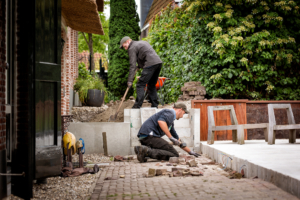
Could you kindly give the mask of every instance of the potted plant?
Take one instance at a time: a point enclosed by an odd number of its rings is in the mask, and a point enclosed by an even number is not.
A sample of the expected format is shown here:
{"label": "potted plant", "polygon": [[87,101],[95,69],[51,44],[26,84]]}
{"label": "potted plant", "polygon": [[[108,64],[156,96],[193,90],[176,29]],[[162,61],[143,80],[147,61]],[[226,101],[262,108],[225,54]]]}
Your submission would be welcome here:
{"label": "potted plant", "polygon": [[79,66],[79,75],[74,86],[74,91],[78,92],[80,101],[84,104],[88,106],[95,106],[99,107],[103,104],[105,95],[106,89],[103,83],[96,73],[89,74],[89,73],[85,68],[84,66],[82,67]]}

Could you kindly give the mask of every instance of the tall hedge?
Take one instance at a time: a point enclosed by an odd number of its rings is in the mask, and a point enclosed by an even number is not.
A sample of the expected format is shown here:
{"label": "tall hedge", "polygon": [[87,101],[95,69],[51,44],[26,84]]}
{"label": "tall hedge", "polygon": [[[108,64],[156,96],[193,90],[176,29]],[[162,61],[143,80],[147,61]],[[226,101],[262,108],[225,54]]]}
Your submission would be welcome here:
{"label": "tall hedge", "polygon": [[109,37],[110,39],[108,47],[109,64],[108,73],[108,78],[109,90],[116,96],[123,96],[127,86],[127,79],[129,71],[129,60],[127,51],[123,49],[119,49],[120,41],[124,36],[128,36],[134,40],[139,40],[139,36],[141,32],[138,24],[140,20],[138,15],[136,11],[137,7],[135,1],[136,0],[111,0],[110,2]]}
{"label": "tall hedge", "polygon": [[300,100],[299,58],[300,23],[299,12],[300,1],[280,0],[224,0],[220,1],[212,0],[185,0],[182,7],[173,9],[169,7],[156,17],[152,25],[148,39],[165,64],[160,75],[170,78],[163,89],[166,102],[175,102],[181,93],[180,89],[184,82],[191,81],[201,81],[206,88],[208,97],[220,97],[228,99],[243,98],[253,99]]}

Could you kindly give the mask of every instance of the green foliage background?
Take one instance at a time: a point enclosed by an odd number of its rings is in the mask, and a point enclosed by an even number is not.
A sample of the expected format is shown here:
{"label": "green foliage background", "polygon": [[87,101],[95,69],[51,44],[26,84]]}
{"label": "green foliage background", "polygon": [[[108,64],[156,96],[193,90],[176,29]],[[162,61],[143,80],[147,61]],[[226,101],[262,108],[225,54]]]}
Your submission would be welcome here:
{"label": "green foliage background", "polygon": [[110,39],[108,49],[109,63],[108,76],[108,80],[109,90],[116,96],[123,96],[124,93],[127,87],[127,79],[129,71],[129,60],[127,51],[119,48],[120,40],[125,36],[129,36],[133,40],[139,40],[140,30],[138,23],[140,21],[138,15],[136,11],[137,7],[134,0],[111,0],[110,2],[109,37]]}
{"label": "green foliage background", "polygon": [[160,75],[171,78],[163,88],[166,102],[175,102],[182,93],[180,89],[186,81],[200,81],[206,88],[208,97],[220,97],[228,99],[242,98],[255,99],[273,99],[280,100],[284,99],[293,100],[300,99],[299,64],[299,53],[300,49],[299,42],[300,28],[299,9],[300,1],[278,0],[268,0],[264,1],[254,0],[228,0],[224,1],[206,0],[185,0],[183,6],[174,10],[169,7],[156,17],[151,27],[150,33],[147,39],[164,62],[164,66]]}

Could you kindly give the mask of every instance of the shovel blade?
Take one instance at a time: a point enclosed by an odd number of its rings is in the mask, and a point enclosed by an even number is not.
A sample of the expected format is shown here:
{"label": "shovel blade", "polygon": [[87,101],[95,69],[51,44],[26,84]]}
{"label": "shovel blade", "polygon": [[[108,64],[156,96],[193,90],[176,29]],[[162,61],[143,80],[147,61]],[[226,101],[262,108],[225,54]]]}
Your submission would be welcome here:
{"label": "shovel blade", "polygon": [[114,122],[117,118],[117,114],[119,113],[114,114],[116,115],[111,115],[108,121],[109,122]]}

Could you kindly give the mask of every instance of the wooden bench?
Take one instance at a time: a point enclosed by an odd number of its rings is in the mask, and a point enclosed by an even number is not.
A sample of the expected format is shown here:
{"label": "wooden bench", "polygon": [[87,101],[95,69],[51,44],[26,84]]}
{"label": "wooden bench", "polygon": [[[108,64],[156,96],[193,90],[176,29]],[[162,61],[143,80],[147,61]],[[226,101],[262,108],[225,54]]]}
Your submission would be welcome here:
{"label": "wooden bench", "polygon": [[[244,139],[244,129],[250,129],[263,128],[264,130],[265,138],[267,138],[268,133],[269,125],[268,123],[256,124],[238,124],[238,123],[235,111],[233,105],[227,105],[225,106],[208,106],[208,138],[207,143],[210,144],[214,144],[214,133],[215,131],[228,130],[232,130],[232,141],[237,143],[241,145],[245,144]],[[219,110],[229,110],[232,125],[222,126],[215,126],[214,116],[213,111],[217,111]]]}
{"label": "wooden bench", "polygon": [[[268,145],[275,144],[275,131],[278,130],[289,130],[289,143],[295,143],[296,139],[296,129],[300,129],[300,124],[295,124],[295,121],[291,106],[290,104],[268,104],[269,125],[268,136]],[[287,112],[288,122],[290,124],[286,125],[276,125],[275,115],[274,113],[274,109],[286,109]]]}

